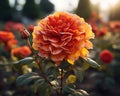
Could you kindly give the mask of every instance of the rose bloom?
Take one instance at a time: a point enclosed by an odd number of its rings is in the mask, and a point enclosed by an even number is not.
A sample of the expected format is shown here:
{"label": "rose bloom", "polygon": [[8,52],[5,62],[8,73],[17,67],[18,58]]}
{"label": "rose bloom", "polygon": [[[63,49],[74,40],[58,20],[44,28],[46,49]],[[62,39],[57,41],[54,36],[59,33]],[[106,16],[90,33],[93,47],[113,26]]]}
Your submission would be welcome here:
{"label": "rose bloom", "polygon": [[108,64],[112,62],[113,60],[113,54],[108,50],[105,50],[101,51],[99,56],[101,61],[106,64]]}
{"label": "rose bloom", "polygon": [[21,23],[15,23],[13,27],[13,30],[18,31],[22,28],[24,28],[23,24]]}
{"label": "rose bloom", "polygon": [[0,31],[0,43],[5,43],[9,41],[10,40],[15,38],[14,34],[12,32]]}
{"label": "rose bloom", "polygon": [[33,48],[37,50],[38,50],[40,56],[42,57],[49,58],[52,60],[59,66],[63,59],[68,61],[72,64],[74,64],[74,61],[78,59],[79,57],[80,56],[84,58],[86,58],[89,52],[87,50],[92,48],[92,44],[89,40],[89,39],[94,38],[94,34],[91,29],[91,26],[86,23],[83,18],[81,18],[78,16],[77,15],[65,12],[57,12],[52,15],[50,15],[43,19],[39,21],[38,25],[34,27],[33,36]]}
{"label": "rose bloom", "polygon": [[116,32],[114,33],[119,32],[120,32],[120,21],[112,21],[112,23],[111,21],[109,25],[112,30],[112,32]]}
{"label": "rose bloom", "polygon": [[114,21],[110,22],[110,27],[113,28],[120,28],[120,21]]}
{"label": "rose bloom", "polygon": [[12,49],[11,54],[12,56],[22,58],[29,56],[31,53],[31,51],[29,47],[27,46],[23,46],[21,47],[20,47]]}
{"label": "rose bloom", "polygon": [[104,27],[97,30],[99,31],[96,32],[96,36],[99,37],[101,37],[105,35],[109,32],[108,27]]}
{"label": "rose bloom", "polygon": [[5,46],[5,50],[8,51],[15,47],[16,47],[17,43],[18,45],[18,40],[14,39],[12,39],[8,41]]}
{"label": "rose bloom", "polygon": [[4,30],[6,31],[10,31],[13,27],[15,23],[11,21],[8,21],[5,25]]}

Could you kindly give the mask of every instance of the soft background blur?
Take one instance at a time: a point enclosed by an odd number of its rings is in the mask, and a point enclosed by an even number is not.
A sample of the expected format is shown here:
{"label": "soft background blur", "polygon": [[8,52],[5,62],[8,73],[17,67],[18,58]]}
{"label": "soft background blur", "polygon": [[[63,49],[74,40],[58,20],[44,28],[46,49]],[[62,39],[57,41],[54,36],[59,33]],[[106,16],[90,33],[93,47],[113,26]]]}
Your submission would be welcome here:
{"label": "soft background blur", "polygon": [[118,0],[105,0],[107,1],[101,0],[30,0],[1,0],[0,3],[1,5],[0,10],[2,14],[1,13],[0,20],[3,21],[7,21],[11,20],[24,22],[27,23],[24,20],[28,19],[33,20],[39,19],[46,16],[47,15],[55,11],[66,11],[74,13],[78,13],[76,14],[80,15],[85,18],[90,16],[93,11],[97,13],[97,14],[102,16],[102,18],[104,21],[111,20],[118,20],[120,19],[119,12],[120,10],[119,5],[120,1]]}
{"label": "soft background blur", "polygon": [[[74,13],[85,19],[92,27],[92,29],[96,36],[94,40],[93,41],[94,45],[94,49],[90,51],[90,57],[100,64],[103,67],[99,70],[98,70],[90,68],[85,72],[85,76],[83,82],[77,86],[84,89],[90,93],[90,96],[120,96],[120,42],[120,0],[0,0],[0,32],[12,32],[15,36],[15,37],[18,41],[18,46],[22,47],[26,44],[24,40],[21,39],[18,29],[20,30],[21,26],[25,26],[29,31],[33,30],[31,25],[36,25],[39,20],[52,13],[56,11],[65,11],[69,12]],[[19,68],[15,66],[14,67],[14,68],[10,66],[2,66],[4,63],[13,61],[15,60],[11,55],[11,50],[6,50],[6,46],[4,46],[3,42],[0,42],[0,96],[34,96],[29,88],[29,86],[19,87],[19,89],[16,85],[16,77],[20,74],[24,74],[24,73],[36,70],[36,66],[24,66]]]}

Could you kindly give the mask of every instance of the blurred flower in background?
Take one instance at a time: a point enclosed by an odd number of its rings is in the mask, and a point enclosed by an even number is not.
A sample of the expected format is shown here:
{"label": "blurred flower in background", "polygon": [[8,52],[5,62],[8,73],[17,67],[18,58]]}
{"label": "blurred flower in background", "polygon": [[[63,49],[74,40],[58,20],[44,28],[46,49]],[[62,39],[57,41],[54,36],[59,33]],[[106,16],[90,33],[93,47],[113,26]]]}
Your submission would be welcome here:
{"label": "blurred flower in background", "polygon": [[11,52],[11,56],[12,56],[14,60],[14,57],[16,57],[20,59],[20,58],[24,58],[30,55],[31,54],[31,50],[30,49],[28,46],[23,46],[21,47],[13,48]]}
{"label": "blurred flower in background", "polygon": [[99,57],[100,55],[100,59],[104,64],[108,64],[112,62],[113,60],[113,54],[108,50],[104,50],[100,52]]}

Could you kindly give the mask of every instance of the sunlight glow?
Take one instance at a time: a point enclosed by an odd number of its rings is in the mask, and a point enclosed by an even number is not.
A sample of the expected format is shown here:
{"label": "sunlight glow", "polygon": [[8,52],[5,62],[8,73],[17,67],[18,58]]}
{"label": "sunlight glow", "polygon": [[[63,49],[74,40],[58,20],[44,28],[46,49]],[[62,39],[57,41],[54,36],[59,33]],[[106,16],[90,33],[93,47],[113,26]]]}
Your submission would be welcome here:
{"label": "sunlight glow", "polygon": [[15,1],[16,0],[9,0],[10,6],[13,7],[14,7]]}
{"label": "sunlight glow", "polygon": [[90,0],[90,2],[94,5],[98,4],[100,1],[101,0]]}
{"label": "sunlight glow", "polygon": [[106,0],[103,1],[101,0],[100,5],[100,9],[103,10],[108,10],[112,7],[115,7],[116,3],[117,5],[118,0],[108,0],[104,1]]}
{"label": "sunlight glow", "polygon": [[50,3],[51,1],[54,5],[55,3],[55,11],[72,11],[77,8],[79,0],[50,0]]}
{"label": "sunlight glow", "polygon": [[118,2],[120,0],[108,0],[108,2],[111,6],[115,6]]}
{"label": "sunlight glow", "polygon": [[26,0],[17,0],[18,4],[23,5],[25,4]]}
{"label": "sunlight glow", "polygon": [[100,10],[103,11],[108,10],[109,6],[107,1],[103,1],[105,2],[101,2],[99,8],[100,6]]}
{"label": "sunlight glow", "polygon": [[[93,5],[98,5],[96,4],[100,5],[100,9],[101,7],[103,11],[104,9],[107,10],[105,9],[110,7],[108,6],[113,7],[117,4],[117,3],[119,0],[90,0]],[[103,8],[104,7],[106,8]]]}
{"label": "sunlight glow", "polygon": [[119,0],[90,0],[92,5],[98,6],[99,10],[99,15],[101,15],[103,20],[104,22],[105,20],[105,22],[109,20],[109,13],[110,9],[115,7]]}

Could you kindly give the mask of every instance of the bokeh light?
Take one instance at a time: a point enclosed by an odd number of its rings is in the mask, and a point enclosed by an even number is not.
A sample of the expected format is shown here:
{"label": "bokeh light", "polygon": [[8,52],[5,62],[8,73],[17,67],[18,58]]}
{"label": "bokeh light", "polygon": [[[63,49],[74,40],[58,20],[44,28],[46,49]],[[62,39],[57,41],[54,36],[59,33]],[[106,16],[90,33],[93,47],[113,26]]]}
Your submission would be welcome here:
{"label": "bokeh light", "polygon": [[64,11],[62,10],[67,11],[71,11],[77,8],[78,2],[80,0],[50,0],[54,5],[55,3],[55,10],[58,11]]}

